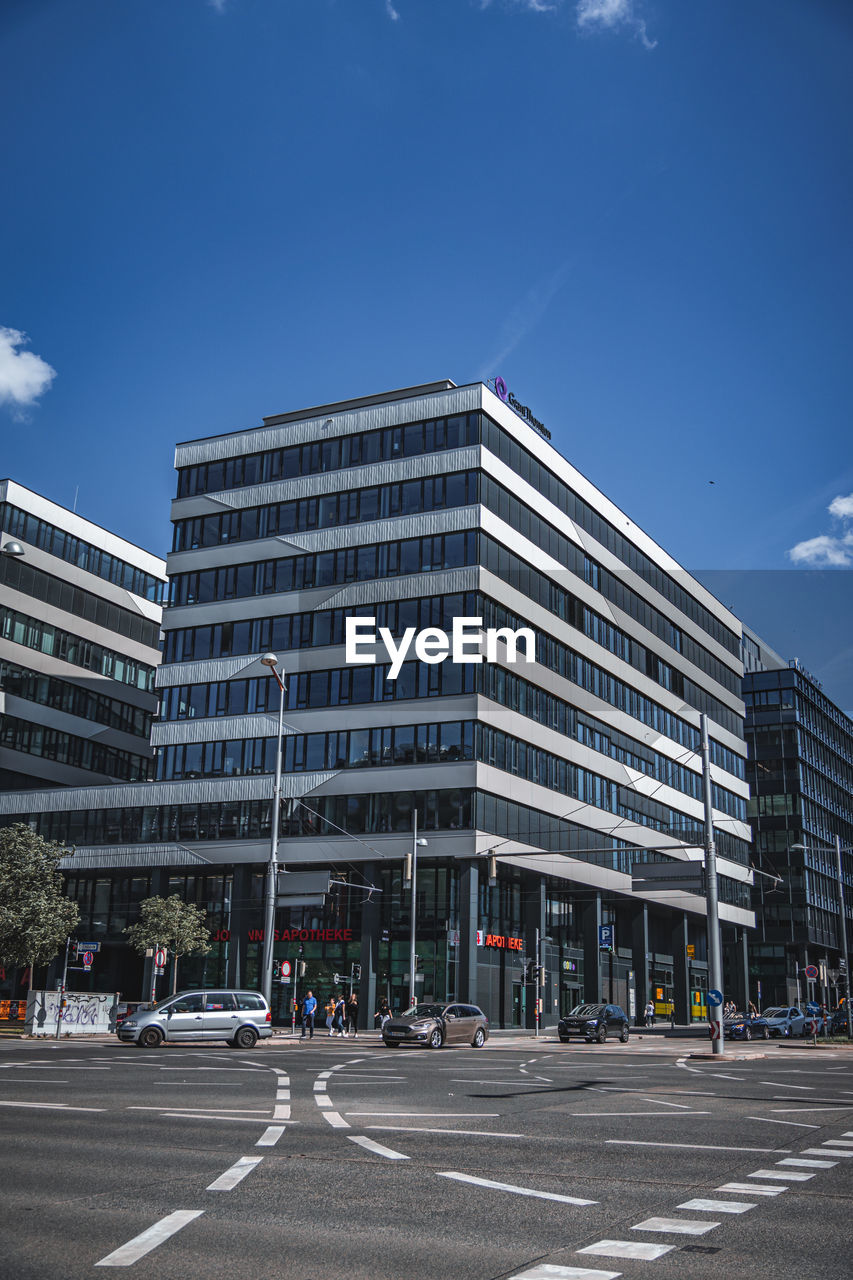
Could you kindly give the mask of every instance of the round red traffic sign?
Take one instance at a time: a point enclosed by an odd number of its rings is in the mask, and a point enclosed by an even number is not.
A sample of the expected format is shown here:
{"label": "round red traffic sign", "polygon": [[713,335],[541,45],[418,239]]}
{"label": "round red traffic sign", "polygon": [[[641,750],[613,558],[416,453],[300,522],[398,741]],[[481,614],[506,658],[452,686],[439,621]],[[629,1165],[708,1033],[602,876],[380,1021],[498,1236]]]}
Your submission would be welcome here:
{"label": "round red traffic sign", "polygon": [[91,966],[93,962],[94,958],[94,953],[91,951],[86,951],[83,955],[83,962],[85,966]]}
{"label": "round red traffic sign", "polygon": [[291,962],[288,960],[281,961],[281,975],[283,978],[291,976],[292,968]]}
{"label": "round red traffic sign", "polygon": [[166,949],[160,948],[156,951],[154,959],[156,967],[161,968],[165,966],[167,958]]}
{"label": "round red traffic sign", "polygon": [[819,976],[819,971],[817,966],[813,965],[807,965],[804,970],[806,978],[812,981],[817,980]]}

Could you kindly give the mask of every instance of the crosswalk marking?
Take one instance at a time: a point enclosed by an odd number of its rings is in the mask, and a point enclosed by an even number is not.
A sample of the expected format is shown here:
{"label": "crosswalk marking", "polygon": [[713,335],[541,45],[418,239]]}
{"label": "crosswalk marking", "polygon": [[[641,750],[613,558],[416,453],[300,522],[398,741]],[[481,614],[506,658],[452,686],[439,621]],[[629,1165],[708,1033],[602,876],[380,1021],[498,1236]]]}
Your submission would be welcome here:
{"label": "crosswalk marking", "polygon": [[654,1260],[673,1250],[676,1246],[665,1244],[656,1244],[606,1239],[576,1251],[581,1254],[650,1260]]}
{"label": "crosswalk marking", "polygon": [[714,1190],[729,1192],[745,1192],[751,1194],[765,1196],[776,1196],[781,1194],[787,1190],[787,1187],[767,1186],[763,1186],[759,1184],[755,1184],[736,1182],[729,1182],[718,1187]]}
{"label": "crosswalk marking", "polygon": [[692,1219],[677,1219],[661,1217],[651,1217],[631,1227],[631,1230],[640,1231],[655,1231],[668,1233],[694,1235],[703,1235],[719,1226],[719,1223]]}
{"label": "crosswalk marking", "polygon": [[813,1159],[787,1158],[776,1162],[781,1166],[787,1166],[811,1168],[834,1168],[837,1162],[823,1159]]}
{"label": "crosswalk marking", "polygon": [[458,1172],[438,1172],[437,1176],[444,1177],[458,1181],[528,1197],[538,1198],[565,1203],[584,1206],[597,1203],[596,1201],[568,1196],[561,1194],[545,1192],[503,1183]]}
{"label": "crosswalk marking", "polygon": [[513,1276],[508,1280],[618,1280],[622,1273],[595,1269],[568,1267],[549,1264],[541,1264]]}
{"label": "crosswalk marking", "polygon": [[755,1207],[753,1203],[738,1201],[727,1201],[695,1198],[677,1206],[678,1209],[687,1210],[697,1210],[735,1214],[743,1213]]}
{"label": "crosswalk marking", "polygon": [[747,1177],[753,1178],[776,1179],[784,1181],[804,1181],[809,1180],[815,1176],[813,1173],[799,1172],[793,1170],[785,1171],[777,1170],[761,1169],[747,1175]]}
{"label": "crosswalk marking", "polygon": [[846,1150],[843,1148],[835,1147],[830,1143],[824,1143],[821,1148],[809,1148],[805,1150],[803,1154],[810,1155],[824,1155],[829,1154],[841,1158],[849,1158],[853,1157],[853,1150]]}

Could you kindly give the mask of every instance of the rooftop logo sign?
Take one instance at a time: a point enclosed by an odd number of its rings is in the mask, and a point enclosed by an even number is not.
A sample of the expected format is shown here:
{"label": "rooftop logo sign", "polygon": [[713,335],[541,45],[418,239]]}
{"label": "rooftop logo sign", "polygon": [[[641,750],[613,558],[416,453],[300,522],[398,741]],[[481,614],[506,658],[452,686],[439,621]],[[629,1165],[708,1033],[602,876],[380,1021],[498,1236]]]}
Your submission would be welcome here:
{"label": "rooftop logo sign", "polygon": [[[519,649],[523,650],[525,662],[535,662],[536,637],[532,629],[483,628],[481,617],[454,617],[451,635],[439,628],[430,627],[418,631],[413,627],[406,628],[398,644],[388,627],[379,627],[377,631],[375,618],[346,617],[345,622],[345,659],[348,664],[376,664],[377,658],[374,649],[381,643],[391,661],[387,679],[396,680],[410,650],[414,646],[414,656],[427,664],[442,663],[449,657],[454,663],[467,664],[494,663],[497,659],[498,641],[505,645],[505,660],[512,665],[518,661]],[[483,636],[485,640],[485,659],[481,650]]]}
{"label": "rooftop logo sign", "polygon": [[534,427],[547,439],[551,440],[551,433],[533,414],[529,407],[521,404],[507,388],[505,381],[502,377],[496,377],[494,381],[494,388],[497,395],[503,402],[508,404],[520,417]]}

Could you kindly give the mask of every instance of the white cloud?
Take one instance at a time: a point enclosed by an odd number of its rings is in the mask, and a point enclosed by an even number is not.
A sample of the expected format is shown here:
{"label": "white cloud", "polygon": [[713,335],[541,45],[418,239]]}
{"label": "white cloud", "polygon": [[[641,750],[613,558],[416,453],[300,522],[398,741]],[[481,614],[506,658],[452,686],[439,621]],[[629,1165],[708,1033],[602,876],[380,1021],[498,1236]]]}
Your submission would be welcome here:
{"label": "white cloud", "polygon": [[26,334],[14,329],[0,326],[0,405],[9,404],[16,409],[27,409],[48,389],[56,374],[55,370],[36,354],[18,349],[29,342]]}
{"label": "white cloud", "polygon": [[393,21],[398,21],[400,17],[399,13],[394,6],[391,0],[385,0],[385,6],[388,17]]}
{"label": "white cloud", "polygon": [[833,499],[828,508],[830,514],[837,518],[853,518],[853,493],[845,497],[839,496]]}
{"label": "white cloud", "polygon": [[622,27],[627,27],[633,30],[646,48],[650,50],[656,47],[657,41],[650,41],[647,35],[645,21],[635,13],[634,0],[576,0],[576,15],[578,27],[582,30],[615,30]]}
{"label": "white cloud", "polygon": [[797,544],[788,551],[789,558],[796,564],[812,567],[853,567],[853,523],[853,494],[845,496],[840,495],[833,499],[828,508],[828,513],[847,527],[843,527],[839,533],[834,535],[820,535]]}

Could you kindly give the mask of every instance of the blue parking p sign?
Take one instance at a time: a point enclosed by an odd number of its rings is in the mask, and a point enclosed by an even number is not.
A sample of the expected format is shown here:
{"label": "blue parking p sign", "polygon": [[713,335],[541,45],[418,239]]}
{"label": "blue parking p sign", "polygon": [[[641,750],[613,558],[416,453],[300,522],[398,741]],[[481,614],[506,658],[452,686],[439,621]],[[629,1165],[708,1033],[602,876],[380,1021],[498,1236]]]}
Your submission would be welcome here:
{"label": "blue parking p sign", "polygon": [[599,925],[599,950],[612,950],[614,946],[614,928],[613,924]]}

